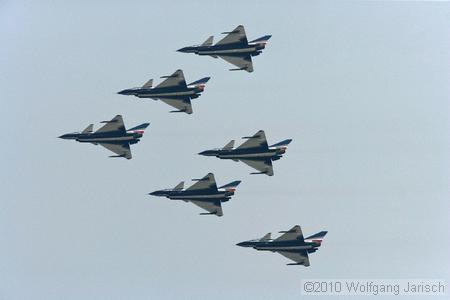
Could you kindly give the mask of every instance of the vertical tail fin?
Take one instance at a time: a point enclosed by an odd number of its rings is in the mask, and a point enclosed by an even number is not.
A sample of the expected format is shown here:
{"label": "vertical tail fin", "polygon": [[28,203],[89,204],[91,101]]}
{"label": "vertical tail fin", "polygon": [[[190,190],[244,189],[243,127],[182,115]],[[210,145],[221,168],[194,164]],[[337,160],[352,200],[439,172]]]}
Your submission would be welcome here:
{"label": "vertical tail fin", "polygon": [[201,44],[203,46],[211,46],[213,44],[213,40],[214,36],[210,36],[206,41]]}
{"label": "vertical tail fin", "polygon": [[234,192],[236,188],[241,182],[239,179],[238,181],[234,181],[228,184],[224,185],[218,188],[220,189],[224,189],[228,191],[232,191]]}
{"label": "vertical tail fin", "polygon": [[133,131],[144,131],[149,125],[149,123],[145,123],[141,124],[132,128],[131,128],[127,130],[128,132]]}
{"label": "vertical tail fin", "polygon": [[312,241],[316,242],[321,243],[327,233],[327,231],[322,231],[305,238],[305,240]]}
{"label": "vertical tail fin", "polygon": [[265,36],[258,38],[249,42],[250,43],[267,43],[267,41],[273,36],[269,35],[265,35]]}
{"label": "vertical tail fin", "polygon": [[230,142],[226,144],[223,148],[225,150],[230,150],[234,148],[234,146],[235,140],[231,140]]}
{"label": "vertical tail fin", "polygon": [[183,190],[184,186],[184,181],[181,182],[176,186],[172,189],[175,191],[179,191]]}
{"label": "vertical tail fin", "polygon": [[85,134],[88,133],[92,133],[93,131],[93,124],[91,124],[87,126],[87,127],[81,132]]}
{"label": "vertical tail fin", "polygon": [[270,146],[268,147],[273,148],[278,148],[285,147],[291,143],[292,141],[292,139],[287,139],[277,143]]}
{"label": "vertical tail fin", "polygon": [[188,86],[195,86],[205,84],[209,81],[210,77],[205,77],[203,78],[202,78],[193,82],[189,83]]}

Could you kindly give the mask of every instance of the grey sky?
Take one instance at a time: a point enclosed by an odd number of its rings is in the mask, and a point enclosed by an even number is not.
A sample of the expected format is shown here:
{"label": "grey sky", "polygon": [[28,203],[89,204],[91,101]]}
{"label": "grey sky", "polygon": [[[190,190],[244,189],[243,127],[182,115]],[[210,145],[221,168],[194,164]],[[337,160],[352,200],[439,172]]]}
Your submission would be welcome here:
{"label": "grey sky", "polygon": [[[323,1],[293,2],[161,1],[112,2],[2,1],[0,7],[0,93],[2,136],[0,218],[0,299],[261,299],[299,299],[301,278],[439,278],[450,279],[448,226],[449,196],[449,103],[450,5],[444,2],[345,2]],[[232,29],[242,23],[250,39],[267,34],[273,35],[264,53],[254,59],[255,73],[229,72],[230,65],[221,60],[174,52],[180,47],[201,42],[211,35]],[[195,155],[201,151],[253,133],[264,128],[270,143],[293,137],[288,153],[274,165],[275,176],[252,176],[247,165]],[[142,84],[149,79],[169,74],[182,67],[188,82],[206,76],[212,77],[201,97],[193,101],[194,115],[169,114],[170,107],[162,103],[117,95],[118,90]],[[223,205],[223,218],[198,216],[200,209],[191,205],[148,196],[148,192],[205,175],[214,171],[219,185],[238,179],[243,181],[232,200]],[[120,112],[128,126],[151,122],[142,141],[133,147],[133,160],[111,159],[104,148],[56,139],[60,134],[83,129],[86,125],[111,118]],[[322,248],[310,256],[311,268],[285,267],[288,260],[279,255],[235,247],[234,243],[292,227],[300,223],[305,234],[329,230]]]}

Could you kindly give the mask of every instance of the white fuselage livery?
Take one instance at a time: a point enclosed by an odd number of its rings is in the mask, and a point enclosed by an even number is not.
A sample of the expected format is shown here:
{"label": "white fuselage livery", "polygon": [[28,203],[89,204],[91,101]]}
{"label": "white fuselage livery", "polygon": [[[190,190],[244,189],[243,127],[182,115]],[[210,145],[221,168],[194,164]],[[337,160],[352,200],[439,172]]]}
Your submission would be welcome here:
{"label": "white fuselage livery", "polygon": [[135,134],[128,134],[124,136],[109,137],[81,138],[76,139],[77,141],[82,142],[100,143],[105,142],[113,142],[126,141],[130,141],[135,139],[137,138],[133,135]]}
{"label": "white fuselage livery", "polygon": [[258,250],[279,251],[300,250],[307,250],[313,248],[311,245],[296,245],[294,246],[255,246],[254,248]]}
{"label": "white fuselage livery", "polygon": [[258,50],[256,46],[252,46],[252,47],[243,48],[235,49],[211,50],[210,51],[206,50],[198,51],[197,55],[231,55],[235,54],[252,53]]}
{"label": "white fuselage livery", "polygon": [[142,98],[152,98],[165,97],[169,98],[172,97],[191,96],[197,93],[196,91],[192,90],[193,91],[175,92],[170,92],[156,93],[152,93],[150,89],[149,92],[150,93],[145,93],[145,91],[141,93],[136,95],[137,97]]}
{"label": "white fuselage livery", "polygon": [[219,158],[230,159],[234,159],[234,158],[238,159],[247,158],[252,158],[271,157],[275,156],[278,154],[275,152],[261,152],[259,153],[255,153],[237,154],[218,154]]}
{"label": "white fuselage livery", "polygon": [[205,200],[218,199],[222,199],[230,195],[227,195],[227,192],[222,192],[218,191],[220,192],[214,194],[194,195],[181,195],[179,196],[175,195],[171,195],[170,198],[172,200]]}
{"label": "white fuselage livery", "polygon": [[220,158],[227,159],[242,159],[249,158],[247,159],[262,158],[267,158],[279,156],[285,153],[286,149],[286,147],[282,147],[284,148],[269,148],[266,152],[266,150],[262,152],[250,152],[246,153],[246,151],[241,151],[244,153],[239,153],[239,149],[234,149],[230,150],[230,153],[227,153],[222,149],[223,152],[218,154],[219,159]]}

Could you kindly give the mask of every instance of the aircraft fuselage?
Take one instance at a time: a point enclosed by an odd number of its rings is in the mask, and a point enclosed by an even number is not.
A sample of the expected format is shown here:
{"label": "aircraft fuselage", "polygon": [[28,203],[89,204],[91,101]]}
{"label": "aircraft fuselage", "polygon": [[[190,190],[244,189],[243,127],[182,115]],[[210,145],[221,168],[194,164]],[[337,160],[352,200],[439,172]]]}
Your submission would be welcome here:
{"label": "aircraft fuselage", "polygon": [[303,242],[299,240],[291,240],[289,241],[248,241],[237,244],[238,246],[247,247],[251,247],[257,250],[266,251],[285,251],[302,250],[306,250],[309,252],[315,252],[321,244],[317,242]]}
{"label": "aircraft fuselage", "polygon": [[200,96],[200,94],[204,89],[204,85],[199,85],[199,86],[183,88],[178,88],[173,87],[167,88],[157,88],[159,87],[151,88],[145,88],[127,89],[120,92],[118,94],[127,95],[133,95],[140,98],[186,98],[184,97],[196,98]]}
{"label": "aircraft fuselage", "polygon": [[258,149],[239,149],[227,150],[223,149],[219,150],[207,150],[200,153],[200,155],[211,156],[215,156],[222,159],[255,159],[262,158],[260,159],[271,158],[272,160],[276,160],[282,157],[286,150],[282,148],[278,148],[276,149],[270,149],[266,150],[258,151]]}
{"label": "aircraft fuselage", "polygon": [[257,43],[259,44],[237,45],[225,45],[203,46],[195,46],[185,47],[177,51],[181,52],[190,53],[194,53],[198,55],[208,55],[212,56],[217,55],[230,55],[228,56],[237,55],[244,55],[249,54],[253,56],[259,55],[265,47],[265,43]]}
{"label": "aircraft fuselage", "polygon": [[168,198],[172,200],[181,200],[188,201],[192,200],[197,201],[210,201],[214,199],[217,199],[223,202],[230,200],[232,195],[235,193],[231,191],[204,191],[200,194],[199,191],[191,191],[187,190],[183,191],[163,190],[158,191],[149,194],[155,196],[163,196]]}
{"label": "aircraft fuselage", "polygon": [[100,143],[105,143],[122,142],[127,141],[131,144],[137,143],[144,134],[137,132],[128,132],[124,134],[117,132],[106,132],[102,133],[71,133],[60,136],[60,138],[65,139],[73,139],[79,142]]}

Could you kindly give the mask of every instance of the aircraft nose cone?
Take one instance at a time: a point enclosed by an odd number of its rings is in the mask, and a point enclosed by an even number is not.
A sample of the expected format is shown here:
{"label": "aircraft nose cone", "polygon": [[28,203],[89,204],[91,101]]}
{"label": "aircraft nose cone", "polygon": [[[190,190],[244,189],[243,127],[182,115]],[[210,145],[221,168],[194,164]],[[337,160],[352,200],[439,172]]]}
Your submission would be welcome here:
{"label": "aircraft nose cone", "polygon": [[216,155],[215,152],[216,151],[206,150],[204,151],[203,151],[199,153],[198,154],[198,155],[209,156],[214,156]]}
{"label": "aircraft nose cone", "polygon": [[126,90],[122,90],[122,91],[117,92],[117,94],[124,95],[126,95]]}
{"label": "aircraft nose cone", "polygon": [[187,47],[182,47],[184,48],[181,48],[175,51],[180,52],[187,52]]}
{"label": "aircraft nose cone", "polygon": [[66,139],[67,139],[67,134],[65,134],[60,136],[57,138]]}
{"label": "aircraft nose cone", "polygon": [[236,244],[238,246],[244,247],[245,243],[246,242],[241,242]]}

